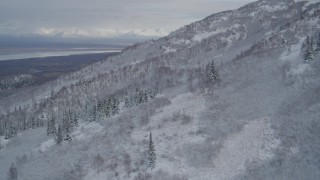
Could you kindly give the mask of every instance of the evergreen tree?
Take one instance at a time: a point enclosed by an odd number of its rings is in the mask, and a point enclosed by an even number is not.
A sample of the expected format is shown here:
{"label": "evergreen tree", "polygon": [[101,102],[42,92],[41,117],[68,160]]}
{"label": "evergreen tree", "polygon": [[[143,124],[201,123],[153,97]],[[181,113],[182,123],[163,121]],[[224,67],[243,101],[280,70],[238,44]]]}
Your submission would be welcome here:
{"label": "evergreen tree", "polygon": [[17,180],[18,178],[18,174],[16,166],[13,164],[11,164],[10,169],[9,167],[8,178],[6,179],[11,180]]}
{"label": "evergreen tree", "polygon": [[291,54],[292,53],[291,46],[290,44],[287,51],[287,55]]}
{"label": "evergreen tree", "polygon": [[63,118],[63,122],[64,136],[65,134],[64,140],[68,141],[72,140],[71,136],[70,135],[70,122],[68,118],[67,116],[66,118],[65,114]]}
{"label": "evergreen tree", "polygon": [[51,122],[49,119],[47,122],[47,136],[49,136],[51,131],[50,127],[51,128],[50,122],[51,124]]}
{"label": "evergreen tree", "polygon": [[316,53],[318,54],[320,51],[320,32],[319,32],[317,44]]}
{"label": "evergreen tree", "polygon": [[138,104],[144,103],[144,92],[143,91],[139,91],[138,96]]}
{"label": "evergreen tree", "polygon": [[91,114],[90,109],[87,103],[84,105],[84,107],[82,113],[82,114],[88,121],[90,118],[90,112]]}
{"label": "evergreen tree", "polygon": [[213,84],[220,79],[219,75],[218,70],[216,70],[214,61],[212,61],[209,65],[209,70],[208,74],[210,83]]}
{"label": "evergreen tree", "polygon": [[39,118],[37,118],[36,121],[36,127],[41,127],[41,122]]}
{"label": "evergreen tree", "polygon": [[149,141],[148,156],[148,167],[152,169],[155,168],[156,162],[156,157],[155,148],[152,138],[152,134],[150,131],[149,139],[150,137]]}
{"label": "evergreen tree", "polygon": [[113,97],[112,100],[112,115],[120,114],[119,113],[119,102],[117,98],[115,97]]}
{"label": "evergreen tree", "polygon": [[131,106],[135,105],[135,101],[134,96],[131,95],[129,101],[129,105]]}
{"label": "evergreen tree", "polygon": [[5,139],[10,139],[10,137],[11,137],[9,128],[6,126],[5,127],[5,133],[4,131],[5,135]]}
{"label": "evergreen tree", "polygon": [[4,134],[4,128],[1,118],[0,120],[0,136],[3,136]]}
{"label": "evergreen tree", "polygon": [[158,93],[158,90],[156,89],[152,89],[154,90],[150,89],[149,94],[149,95],[151,99],[155,98]]}
{"label": "evergreen tree", "polygon": [[65,130],[65,135],[64,140],[67,141],[71,141],[72,139],[70,135],[70,129],[68,128],[66,129]]}
{"label": "evergreen tree", "polygon": [[53,114],[51,118],[48,122],[47,133],[47,135],[51,136],[49,135],[55,135],[56,133],[56,128],[54,115]]}
{"label": "evergreen tree", "polygon": [[25,116],[23,116],[23,120],[21,121],[23,121],[23,125],[21,126],[23,126],[23,130],[26,130],[27,128],[27,120]]}
{"label": "evergreen tree", "polygon": [[309,62],[313,60],[313,52],[314,54],[313,45],[313,41],[308,35],[305,43],[305,51],[304,58],[305,62]]}
{"label": "evergreen tree", "polygon": [[53,115],[52,114],[51,125],[51,135],[55,135],[57,131],[56,132],[56,128],[55,119]]}
{"label": "evergreen tree", "polygon": [[137,88],[136,87],[136,92],[133,99],[134,99],[134,103],[135,105],[139,105],[140,101],[140,97],[139,94],[140,90]]}
{"label": "evergreen tree", "polygon": [[144,98],[144,102],[148,102],[148,95],[146,91],[144,93],[143,100]]}
{"label": "evergreen tree", "polygon": [[95,105],[93,105],[91,116],[91,121],[96,121],[97,119],[97,106]]}
{"label": "evergreen tree", "polygon": [[79,125],[78,118],[78,114],[75,112],[73,116],[73,119],[74,127],[78,127]]}
{"label": "evergreen tree", "polygon": [[70,125],[70,128],[73,128],[75,125],[74,119],[73,115],[74,117],[73,113],[69,107],[69,109],[67,115],[68,120]]}
{"label": "evergreen tree", "polygon": [[103,102],[99,100],[97,102],[97,111],[101,112],[103,109]]}
{"label": "evergreen tree", "polygon": [[310,42],[310,47],[309,47],[311,52],[312,58],[312,60],[315,54],[314,43],[314,41],[311,37]]}
{"label": "evergreen tree", "polygon": [[56,142],[58,143],[56,144],[61,144],[63,140],[63,136],[61,124],[59,124],[58,129]]}
{"label": "evergreen tree", "polygon": [[124,107],[126,108],[130,107],[130,102],[128,97],[125,97],[125,103]]}
{"label": "evergreen tree", "polygon": [[32,118],[31,121],[31,128],[34,129],[35,129],[36,125],[35,118]]}
{"label": "evergreen tree", "polygon": [[111,106],[112,102],[110,96],[106,101],[104,107],[104,112],[107,118],[111,116]]}
{"label": "evergreen tree", "polygon": [[37,118],[36,121],[36,127],[41,127],[42,125],[42,120],[39,118]]}
{"label": "evergreen tree", "polygon": [[10,122],[9,120],[9,134],[8,134],[10,138],[15,136],[16,134],[17,136],[17,129],[11,120]]}

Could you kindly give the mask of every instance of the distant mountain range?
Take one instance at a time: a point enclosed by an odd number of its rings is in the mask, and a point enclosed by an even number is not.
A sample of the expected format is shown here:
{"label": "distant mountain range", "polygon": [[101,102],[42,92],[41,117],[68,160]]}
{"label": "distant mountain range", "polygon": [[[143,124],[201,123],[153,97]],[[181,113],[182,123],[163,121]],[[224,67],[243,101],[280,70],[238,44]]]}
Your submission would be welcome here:
{"label": "distant mountain range", "polygon": [[71,28],[69,29],[49,29],[41,28],[38,32],[31,34],[25,34],[16,36],[10,35],[0,35],[0,47],[17,46],[34,46],[41,45],[39,46],[48,45],[71,45],[75,46],[88,45],[105,45],[109,44],[116,45],[131,45],[138,42],[142,42],[153,38],[157,38],[162,37],[169,33],[159,29],[152,30],[146,29],[124,30],[120,30],[92,29],[85,29],[79,30]]}

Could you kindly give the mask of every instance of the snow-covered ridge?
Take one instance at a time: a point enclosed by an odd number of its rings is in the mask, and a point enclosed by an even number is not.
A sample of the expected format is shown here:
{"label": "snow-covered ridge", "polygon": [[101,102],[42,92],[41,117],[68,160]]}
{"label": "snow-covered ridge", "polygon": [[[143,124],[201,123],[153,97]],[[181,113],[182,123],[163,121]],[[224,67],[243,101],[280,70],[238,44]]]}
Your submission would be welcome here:
{"label": "snow-covered ridge", "polygon": [[204,39],[208,38],[208,37],[216,35],[220,33],[224,33],[228,31],[234,31],[238,29],[238,28],[242,26],[239,24],[235,24],[230,27],[226,28],[219,28],[219,27],[214,30],[210,32],[200,32],[196,34],[193,38],[194,41],[199,41],[199,42],[203,40]]}

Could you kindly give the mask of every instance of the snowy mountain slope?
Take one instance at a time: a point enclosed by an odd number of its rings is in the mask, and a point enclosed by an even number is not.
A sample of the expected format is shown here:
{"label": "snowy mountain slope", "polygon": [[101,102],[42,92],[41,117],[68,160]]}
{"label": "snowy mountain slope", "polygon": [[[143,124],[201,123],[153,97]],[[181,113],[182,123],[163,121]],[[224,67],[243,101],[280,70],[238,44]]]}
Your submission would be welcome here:
{"label": "snowy mountain slope", "polygon": [[[54,112],[61,122],[61,112],[70,108],[80,113],[80,127],[75,128],[71,134],[73,141],[55,145],[53,137],[43,137],[43,128],[21,132],[24,138],[31,139],[32,143],[20,141],[21,136],[11,138],[6,148],[0,150],[0,179],[5,178],[11,164],[15,161],[20,179],[196,179],[318,179],[320,170],[319,150],[320,144],[319,118],[320,100],[320,63],[319,54],[314,56],[311,62],[306,63],[303,58],[305,53],[305,40],[308,35],[317,41],[319,30],[319,19],[320,3],[309,4],[287,0],[277,1],[262,0],[247,5],[237,10],[218,13],[180,29],[166,37],[129,47],[119,55],[81,70],[34,91],[34,101],[42,101],[28,110],[29,117],[45,115],[47,117]],[[107,118],[101,116],[94,122],[88,122],[90,113],[84,112],[87,106],[94,106],[99,100],[112,95],[119,97],[121,109],[119,115]],[[162,92],[155,98],[145,103],[127,108],[124,107],[124,97],[134,93],[136,88],[142,89],[157,88]],[[157,158],[155,170],[146,170],[148,137],[150,130],[153,134]],[[207,64],[214,59],[222,81],[212,86],[207,79]],[[31,97],[25,96],[24,100],[19,98],[18,102],[32,102]],[[51,88],[55,90],[51,96]]]}
{"label": "snowy mountain slope", "polygon": [[[183,60],[187,59],[191,59],[194,53],[197,57],[198,51],[205,51],[204,53],[219,57],[227,50],[235,53],[223,59],[231,59],[232,56],[239,54],[241,50],[245,50],[251,46],[253,41],[259,41],[259,39],[264,37],[263,33],[269,32],[280,25],[284,24],[289,19],[300,14],[298,9],[293,7],[297,6],[292,1],[288,1],[286,8],[275,8],[282,5],[287,1],[258,1],[260,2],[250,4],[237,10],[224,12],[210,16],[203,20],[184,27],[173,33],[167,37],[157,40],[156,42],[152,40],[142,44],[138,44],[127,49],[120,55],[115,57],[110,60],[103,63],[94,65],[73,74],[69,76],[60,78],[57,82],[49,83],[37,89],[32,89],[21,94],[15,95],[2,100],[3,104],[1,109],[14,109],[16,100],[25,101],[20,103],[26,105],[31,103],[26,94],[33,94],[37,100],[48,97],[53,87],[57,91],[66,85],[67,86],[80,80],[87,79],[97,76],[100,73],[105,73],[116,68],[122,67],[128,64],[135,64],[143,61],[157,58],[164,59],[174,59],[178,58]],[[258,9],[261,6],[267,6],[274,7],[276,11],[267,11]],[[236,46],[232,48],[235,42],[241,42],[242,47]],[[255,12],[259,15],[251,16],[251,12]],[[8,104],[14,104],[9,107]],[[250,33],[250,37],[246,36]],[[263,22],[262,27],[260,22]]]}

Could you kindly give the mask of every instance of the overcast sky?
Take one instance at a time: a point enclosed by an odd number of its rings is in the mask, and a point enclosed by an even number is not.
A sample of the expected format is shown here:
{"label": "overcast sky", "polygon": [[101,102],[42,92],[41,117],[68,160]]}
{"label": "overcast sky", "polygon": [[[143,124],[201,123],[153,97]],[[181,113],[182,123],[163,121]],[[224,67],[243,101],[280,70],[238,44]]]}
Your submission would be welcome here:
{"label": "overcast sky", "polygon": [[150,36],[157,35],[161,36],[191,22],[202,19],[207,16],[220,11],[228,10],[237,8],[254,0],[0,0],[0,35],[38,35],[68,37],[110,37],[123,34],[132,31],[137,34]]}

